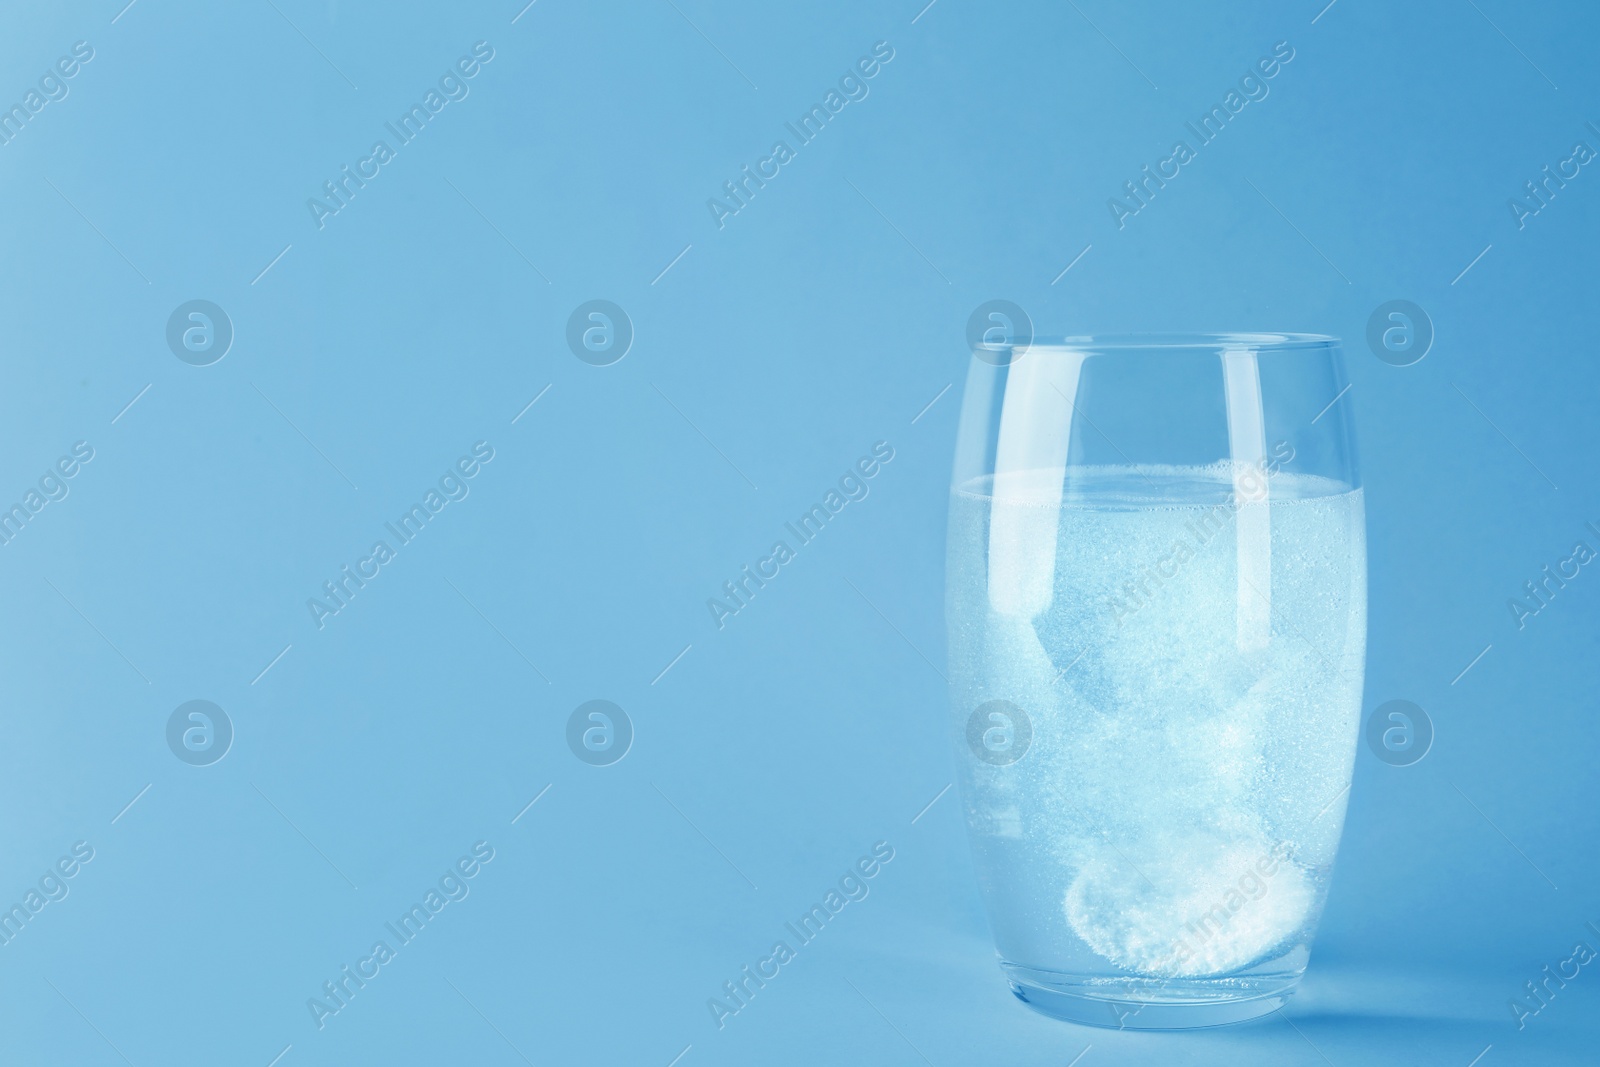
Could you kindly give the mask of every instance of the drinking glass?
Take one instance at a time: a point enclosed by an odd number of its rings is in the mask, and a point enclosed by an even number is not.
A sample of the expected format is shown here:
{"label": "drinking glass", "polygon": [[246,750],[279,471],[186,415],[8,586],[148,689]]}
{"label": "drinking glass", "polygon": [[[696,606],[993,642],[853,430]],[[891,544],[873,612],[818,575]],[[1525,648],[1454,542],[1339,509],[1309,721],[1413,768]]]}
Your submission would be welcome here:
{"label": "drinking glass", "polygon": [[946,597],[953,721],[967,827],[1002,967],[1016,996],[1047,1015],[1095,1025],[1156,1029],[1217,1025],[1260,1016],[1284,1004],[1304,972],[1340,837],[1358,737],[1365,650],[1365,521],[1338,340],[1294,333],[1068,338],[1027,343],[978,342],[966,382],[951,491]]}

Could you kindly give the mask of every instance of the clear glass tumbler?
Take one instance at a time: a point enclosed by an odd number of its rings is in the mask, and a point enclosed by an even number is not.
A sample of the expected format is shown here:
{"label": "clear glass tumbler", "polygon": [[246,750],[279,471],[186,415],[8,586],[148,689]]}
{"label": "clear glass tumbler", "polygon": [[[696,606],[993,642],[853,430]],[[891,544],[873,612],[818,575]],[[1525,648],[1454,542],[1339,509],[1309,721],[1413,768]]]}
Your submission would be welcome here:
{"label": "clear glass tumbler", "polygon": [[946,600],[953,718],[967,824],[1002,967],[1016,996],[1043,1013],[1087,1024],[1155,1029],[1217,1025],[1257,1017],[1282,1005],[1303,975],[1340,837],[1359,732],[1367,621],[1364,517],[1339,343],[1334,338],[1283,334],[1071,338],[976,347],[964,394],[950,506]]}

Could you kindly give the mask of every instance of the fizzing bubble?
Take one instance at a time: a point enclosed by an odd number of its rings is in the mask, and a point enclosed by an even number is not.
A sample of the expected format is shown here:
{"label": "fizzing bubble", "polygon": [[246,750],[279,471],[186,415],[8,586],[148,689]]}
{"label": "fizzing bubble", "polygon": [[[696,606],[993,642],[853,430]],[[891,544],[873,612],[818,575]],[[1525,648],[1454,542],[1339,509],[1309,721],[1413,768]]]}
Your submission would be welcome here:
{"label": "fizzing bubble", "polygon": [[1072,929],[1096,952],[1125,970],[1164,977],[1206,977],[1228,973],[1267,957],[1299,932],[1315,905],[1314,887],[1302,869],[1282,857],[1285,848],[1261,840],[1226,842],[1216,838],[1184,836],[1161,842],[1162,849],[1135,860],[1107,848],[1082,866],[1064,896],[1063,907]]}
{"label": "fizzing bubble", "polygon": [[1075,468],[1064,496],[1040,493],[1038,483],[1059,483],[1065,472],[1038,472],[956,493],[952,533],[983,545],[955,558],[984,560],[983,572],[952,575],[952,616],[962,620],[951,644],[963,723],[985,701],[1009,701],[1025,711],[1032,731],[1026,756],[1004,767],[975,759],[967,774],[968,818],[992,876],[986,886],[1003,953],[1011,960],[1080,957],[1083,973],[1128,972],[1157,979],[1227,975],[1276,958],[1303,942],[1316,917],[1337,842],[1355,746],[1365,612],[1361,493],[1321,479],[1279,470],[1267,491],[1221,503],[1236,484],[1232,469],[1148,467],[1107,473]]}

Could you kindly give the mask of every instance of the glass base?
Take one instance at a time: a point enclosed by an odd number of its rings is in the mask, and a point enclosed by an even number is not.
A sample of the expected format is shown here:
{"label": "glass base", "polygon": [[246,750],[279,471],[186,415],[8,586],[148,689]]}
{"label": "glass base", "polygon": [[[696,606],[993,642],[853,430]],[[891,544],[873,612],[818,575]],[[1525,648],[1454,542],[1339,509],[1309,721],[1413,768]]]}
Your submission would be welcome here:
{"label": "glass base", "polygon": [[1114,1029],[1175,1030],[1221,1026],[1248,1021],[1269,1014],[1285,1004],[1299,983],[1301,973],[1256,974],[1216,979],[1177,979],[1126,977],[1082,977],[1026,968],[1001,961],[1014,995],[1034,1010],[1050,1017],[1080,1024]]}

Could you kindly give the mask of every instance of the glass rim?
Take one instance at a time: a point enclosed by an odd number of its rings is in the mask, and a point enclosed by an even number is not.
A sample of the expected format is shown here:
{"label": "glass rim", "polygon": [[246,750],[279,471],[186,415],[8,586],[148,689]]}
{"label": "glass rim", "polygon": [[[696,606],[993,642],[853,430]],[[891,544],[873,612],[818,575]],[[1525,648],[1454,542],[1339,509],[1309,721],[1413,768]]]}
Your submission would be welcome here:
{"label": "glass rim", "polygon": [[1014,343],[1004,346],[1026,352],[1037,350],[1058,350],[1085,353],[1144,351],[1201,351],[1216,352],[1235,349],[1247,349],[1254,352],[1339,347],[1340,339],[1331,335],[1287,332],[1224,332],[1220,333],[1182,332],[1160,333],[1151,332],[1035,337],[1025,344]]}

